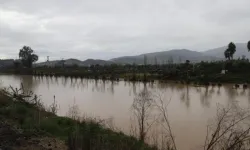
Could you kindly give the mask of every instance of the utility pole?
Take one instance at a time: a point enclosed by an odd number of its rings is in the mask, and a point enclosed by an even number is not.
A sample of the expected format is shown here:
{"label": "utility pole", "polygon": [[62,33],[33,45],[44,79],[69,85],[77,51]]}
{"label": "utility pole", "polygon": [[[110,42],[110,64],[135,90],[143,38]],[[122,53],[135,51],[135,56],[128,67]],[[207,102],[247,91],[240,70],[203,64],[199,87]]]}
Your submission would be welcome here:
{"label": "utility pole", "polygon": [[49,67],[49,56],[47,56],[47,67]]}

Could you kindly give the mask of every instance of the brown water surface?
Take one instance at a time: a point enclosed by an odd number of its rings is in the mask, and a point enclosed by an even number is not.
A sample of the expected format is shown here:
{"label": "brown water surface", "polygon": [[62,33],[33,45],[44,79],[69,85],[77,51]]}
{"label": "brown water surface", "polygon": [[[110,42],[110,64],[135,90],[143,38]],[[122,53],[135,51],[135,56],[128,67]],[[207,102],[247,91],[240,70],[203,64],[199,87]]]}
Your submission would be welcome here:
{"label": "brown water surface", "polygon": [[145,88],[146,88],[150,91],[164,93],[165,101],[172,100],[168,106],[168,113],[176,140],[177,145],[180,150],[191,150],[201,149],[206,133],[206,127],[209,120],[213,119],[216,113],[217,104],[227,105],[233,102],[238,101],[240,105],[245,107],[250,105],[250,93],[249,88],[245,90],[241,88],[233,90],[232,85],[228,84],[221,87],[196,87],[173,83],[164,83],[158,82],[145,84],[140,82],[135,83],[122,81],[118,82],[104,81],[100,80],[80,79],[45,77],[19,76],[12,75],[0,75],[1,84],[2,88],[11,85],[18,88],[22,82],[24,87],[39,95],[43,103],[48,106],[53,103],[53,97],[54,95],[59,106],[58,115],[67,115],[70,106],[77,105],[82,115],[98,117],[103,119],[112,118],[113,122],[117,128],[127,133],[129,133],[132,122],[131,121],[131,107],[135,95]]}

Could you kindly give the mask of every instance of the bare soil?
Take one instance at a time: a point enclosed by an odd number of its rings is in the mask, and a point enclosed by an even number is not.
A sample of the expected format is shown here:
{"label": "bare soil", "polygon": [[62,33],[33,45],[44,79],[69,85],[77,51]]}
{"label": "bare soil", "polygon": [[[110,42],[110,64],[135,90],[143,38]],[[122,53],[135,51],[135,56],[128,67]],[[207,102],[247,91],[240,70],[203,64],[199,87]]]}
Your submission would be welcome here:
{"label": "bare soil", "polygon": [[67,146],[66,146],[65,142],[62,141],[55,138],[49,137],[38,137],[30,135],[28,136],[23,133],[22,130],[17,128],[6,122],[0,120],[0,150],[67,150]]}

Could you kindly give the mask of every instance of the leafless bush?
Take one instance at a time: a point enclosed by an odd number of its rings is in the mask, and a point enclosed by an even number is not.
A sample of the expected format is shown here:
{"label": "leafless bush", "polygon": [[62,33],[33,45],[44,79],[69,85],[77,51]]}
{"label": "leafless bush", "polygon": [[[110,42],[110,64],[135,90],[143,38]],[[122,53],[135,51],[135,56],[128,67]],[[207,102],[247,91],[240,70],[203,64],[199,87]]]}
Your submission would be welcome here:
{"label": "leafless bush", "polygon": [[111,117],[109,118],[103,120],[103,118],[101,121],[104,127],[112,130],[113,131],[122,131],[116,127],[114,121],[115,120]]}
{"label": "leafless bush", "polygon": [[171,101],[171,97],[168,101],[164,96],[164,92],[163,92],[157,91],[159,92],[155,92],[154,98],[155,96],[154,104],[160,113],[161,117],[161,121],[160,124],[163,130],[161,133],[162,133],[161,140],[162,140],[161,145],[161,149],[164,150],[177,150],[176,143],[175,144],[175,139],[170,122],[168,115],[168,105],[169,105]]}
{"label": "leafless bush", "polygon": [[207,134],[204,146],[204,150],[249,150],[250,148],[250,115],[249,110],[240,108],[237,104],[233,104],[229,106],[225,108],[225,107],[219,105],[217,110],[217,114],[215,120],[213,124],[208,126],[207,129]]}
{"label": "leafless bush", "polygon": [[74,101],[74,104],[71,106],[69,106],[69,110],[67,114],[68,117],[74,120],[80,120],[80,112],[79,108],[75,103]]}
{"label": "leafless bush", "polygon": [[38,95],[34,94],[32,91],[28,91],[24,89],[23,85],[21,82],[21,87],[19,88],[15,88],[11,86],[8,87],[10,88],[5,88],[1,91],[5,94],[10,97],[14,100],[16,101],[28,103],[33,105],[40,110],[45,110],[45,108]]}
{"label": "leafless bush", "polygon": [[58,110],[58,106],[55,99],[55,95],[54,94],[54,99],[53,103],[49,106],[48,111],[56,115]]}
{"label": "leafless bush", "polygon": [[5,88],[4,90],[8,96],[9,96],[15,100],[20,101],[27,102],[30,100],[27,98],[31,98],[34,95],[32,91],[25,91],[22,83],[20,88],[15,88],[11,86],[8,87],[10,88]]}
{"label": "leafless bush", "polygon": [[157,146],[159,150],[177,150],[174,137],[168,116],[167,107],[170,102],[170,99],[169,101],[165,101],[163,96],[164,92],[160,93],[159,91],[154,91],[153,93],[147,90],[147,88],[144,88],[135,98],[132,107],[132,109],[135,115],[136,121],[138,123],[138,127],[133,126],[132,125],[130,129],[133,136],[138,131],[139,136],[139,140],[144,141],[145,141],[146,136],[150,129],[150,135],[147,136],[148,139],[147,142],[153,144],[151,145]]}
{"label": "leafless bush", "polygon": [[166,133],[165,129],[160,126],[159,127],[157,126],[158,127],[151,130],[154,130],[150,132],[150,137],[149,135],[150,140],[150,144],[158,148],[156,149],[158,150],[173,150],[172,145],[170,141],[172,141],[169,138],[168,133]]}
{"label": "leafless bush", "polygon": [[131,122],[130,126],[129,131],[130,129],[129,133],[130,131],[130,136],[137,137],[138,135],[138,129],[136,125],[134,123],[133,125],[134,119],[135,118],[130,117],[130,124]]}
{"label": "leafless bush", "polygon": [[139,136],[139,140],[143,141],[144,142],[147,133],[151,127],[155,122],[156,121],[154,116],[152,114],[153,106],[153,102],[152,95],[147,89],[143,89],[134,99],[134,101],[132,105],[132,110],[136,118],[136,122],[138,123]]}

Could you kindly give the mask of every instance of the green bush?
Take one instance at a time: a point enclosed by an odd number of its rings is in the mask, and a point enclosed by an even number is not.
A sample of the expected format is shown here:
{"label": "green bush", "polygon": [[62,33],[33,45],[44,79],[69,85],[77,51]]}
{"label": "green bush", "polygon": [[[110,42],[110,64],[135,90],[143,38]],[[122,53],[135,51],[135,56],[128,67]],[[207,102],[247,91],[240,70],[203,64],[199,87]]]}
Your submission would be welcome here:
{"label": "green bush", "polygon": [[0,114],[4,116],[9,117],[11,114],[11,110],[7,108],[0,108]]}
{"label": "green bush", "polygon": [[0,94],[0,106],[3,107],[7,106],[11,104],[11,102],[10,98],[6,96],[1,93]]}
{"label": "green bush", "polygon": [[28,112],[29,111],[27,107],[23,105],[16,105],[16,106],[15,110],[18,115],[26,115]]}
{"label": "green bush", "polygon": [[47,118],[49,119],[44,119],[40,122],[40,126],[41,130],[43,130],[53,135],[61,136],[65,134],[64,133],[60,126],[56,123],[58,122],[54,122],[56,121],[52,119],[54,118],[50,119],[52,118]]}
{"label": "green bush", "polygon": [[23,123],[21,125],[22,128],[25,129],[29,129],[34,128],[35,125],[34,120],[35,119],[31,118],[27,117],[29,118],[24,118]]}

